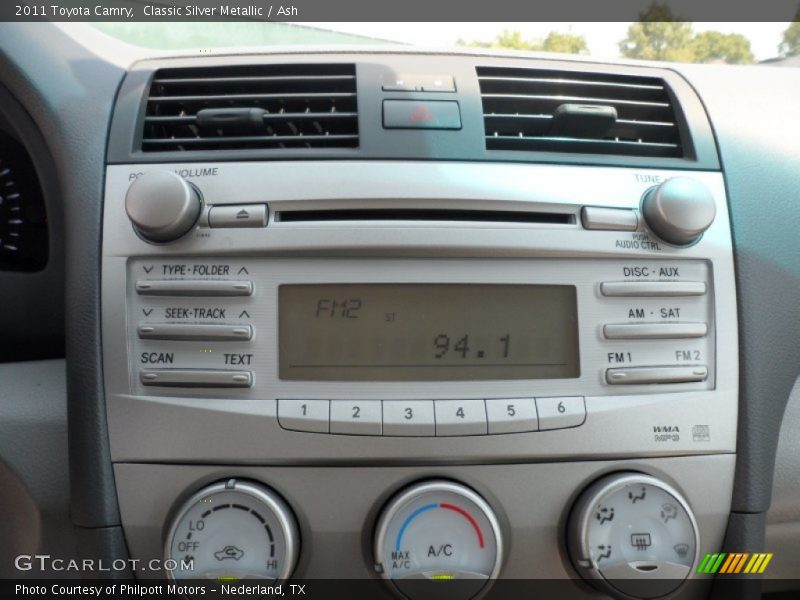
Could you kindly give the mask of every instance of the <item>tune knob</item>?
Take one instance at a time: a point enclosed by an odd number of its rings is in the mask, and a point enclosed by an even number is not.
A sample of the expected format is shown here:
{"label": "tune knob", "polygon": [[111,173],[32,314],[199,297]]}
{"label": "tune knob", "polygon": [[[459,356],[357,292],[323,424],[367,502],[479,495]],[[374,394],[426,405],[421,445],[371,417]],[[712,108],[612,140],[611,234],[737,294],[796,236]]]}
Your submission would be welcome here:
{"label": "tune knob", "polygon": [[151,171],[139,176],[130,187],[126,195],[125,204],[126,211],[136,231],[147,241],[161,243],[177,240],[193,228],[201,214],[202,202],[197,190],[185,180],[176,174],[168,171]]}
{"label": "tune knob", "polygon": [[642,214],[647,224],[653,232],[665,241],[677,245],[689,245],[697,241],[713,222],[716,212],[716,206],[713,196],[706,186],[697,180],[685,177],[674,177],[647,191],[642,199]]}

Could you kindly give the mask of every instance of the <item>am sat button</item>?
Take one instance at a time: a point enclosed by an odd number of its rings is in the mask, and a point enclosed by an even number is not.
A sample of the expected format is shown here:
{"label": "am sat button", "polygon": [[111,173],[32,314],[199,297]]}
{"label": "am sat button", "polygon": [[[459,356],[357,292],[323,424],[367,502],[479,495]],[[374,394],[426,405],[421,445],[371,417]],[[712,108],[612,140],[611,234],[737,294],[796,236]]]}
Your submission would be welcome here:
{"label": "am sat button", "polygon": [[387,129],[399,128],[404,129],[449,129],[456,130],[462,128],[458,101],[383,100],[383,126]]}

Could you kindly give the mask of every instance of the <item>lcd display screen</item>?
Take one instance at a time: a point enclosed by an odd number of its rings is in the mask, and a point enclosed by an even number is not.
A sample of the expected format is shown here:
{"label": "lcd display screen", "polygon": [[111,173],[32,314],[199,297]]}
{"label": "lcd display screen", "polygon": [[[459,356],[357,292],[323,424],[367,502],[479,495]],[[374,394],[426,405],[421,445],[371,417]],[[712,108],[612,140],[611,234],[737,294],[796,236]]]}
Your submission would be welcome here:
{"label": "lcd display screen", "polygon": [[580,375],[576,291],[574,286],[556,285],[434,284],[289,284],[279,286],[279,376],[283,380],[330,381],[447,381],[575,378]]}

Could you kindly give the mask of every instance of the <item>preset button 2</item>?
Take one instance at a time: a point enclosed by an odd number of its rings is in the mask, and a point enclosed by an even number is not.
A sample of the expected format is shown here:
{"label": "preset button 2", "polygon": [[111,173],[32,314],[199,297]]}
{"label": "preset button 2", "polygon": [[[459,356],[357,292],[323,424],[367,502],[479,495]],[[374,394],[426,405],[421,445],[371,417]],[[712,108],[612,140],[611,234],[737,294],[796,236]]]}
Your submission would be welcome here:
{"label": "preset button 2", "polygon": [[367,435],[380,436],[382,432],[382,402],[374,400],[332,400],[330,410],[330,434]]}

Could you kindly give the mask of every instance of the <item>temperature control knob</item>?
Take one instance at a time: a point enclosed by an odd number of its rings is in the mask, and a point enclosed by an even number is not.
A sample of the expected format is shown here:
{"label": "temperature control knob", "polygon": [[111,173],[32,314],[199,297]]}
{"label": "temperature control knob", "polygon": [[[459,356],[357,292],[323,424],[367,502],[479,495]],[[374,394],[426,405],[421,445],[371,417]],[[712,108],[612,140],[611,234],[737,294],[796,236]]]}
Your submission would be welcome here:
{"label": "temperature control knob", "polygon": [[610,592],[618,597],[650,599],[669,595],[678,589],[691,572],[698,555],[699,542],[697,525],[688,503],[675,489],[656,478],[638,473],[617,473],[602,478],[591,485],[582,493],[572,511],[568,523],[568,550],[573,563],[582,576],[600,588]]}
{"label": "temperature control knob", "polygon": [[280,497],[263,485],[231,479],[202,489],[187,500],[176,514],[165,541],[164,555],[166,560],[173,560],[179,569],[168,572],[173,579],[210,579],[220,581],[232,581],[240,579],[257,579],[284,580],[290,576],[296,564],[299,543],[296,522],[290,510]]}
{"label": "temperature control knob", "polygon": [[174,241],[186,234],[194,227],[201,213],[202,203],[197,190],[183,178],[169,171],[152,171],[143,174],[136,179],[128,190],[125,200],[126,211],[135,229],[145,240],[158,243]]}
{"label": "temperature control knob", "polygon": [[[472,598],[485,589],[498,574],[502,559],[502,540],[497,518],[488,503],[471,489],[453,482],[436,480],[416,484],[402,492],[391,500],[379,519],[374,542],[376,569],[385,578],[403,595],[414,600],[422,598],[443,598],[442,593],[447,591],[446,598],[456,600]],[[441,585],[441,580],[449,580],[446,586]]]}
{"label": "temperature control knob", "polygon": [[695,179],[684,177],[674,177],[647,191],[643,197],[641,210],[646,223],[655,234],[665,241],[677,245],[689,245],[697,241],[713,222],[716,212],[716,207],[713,196],[706,186]]}

